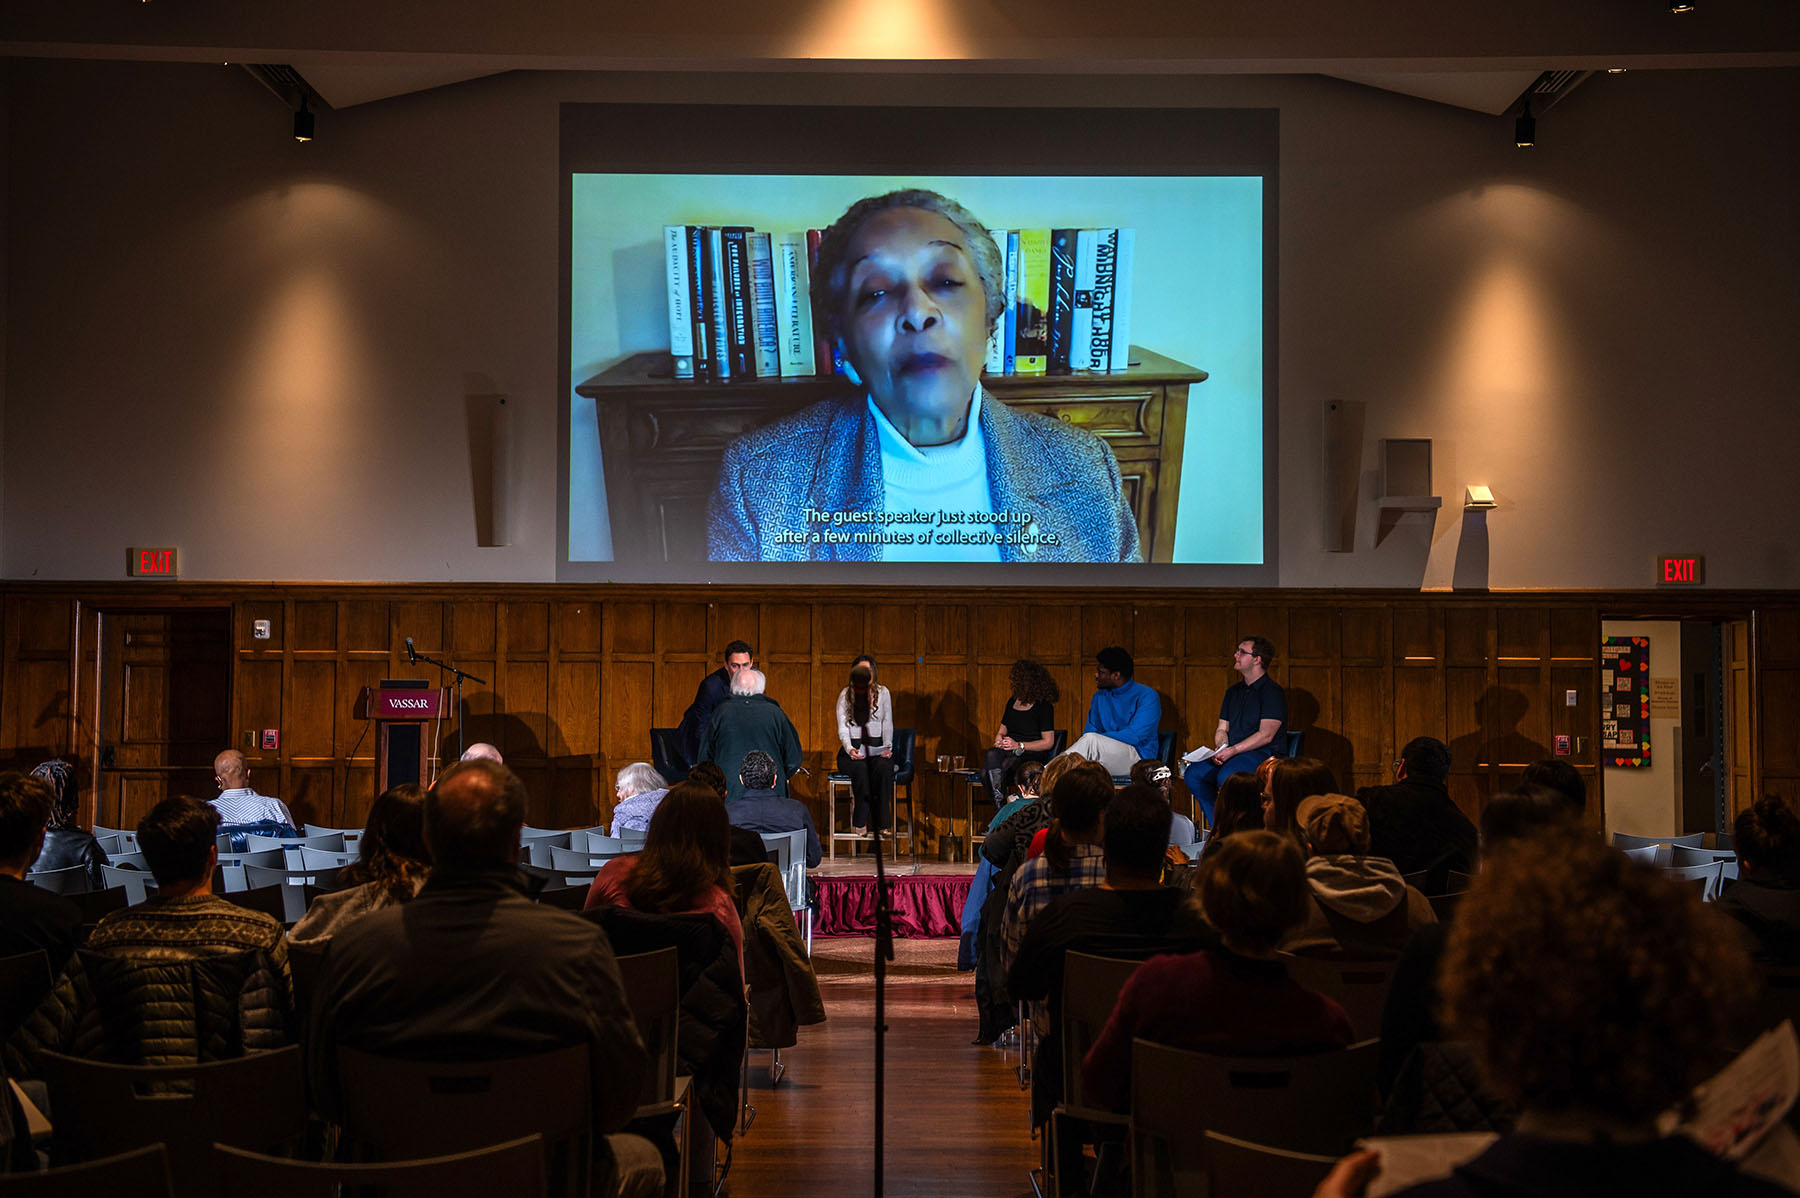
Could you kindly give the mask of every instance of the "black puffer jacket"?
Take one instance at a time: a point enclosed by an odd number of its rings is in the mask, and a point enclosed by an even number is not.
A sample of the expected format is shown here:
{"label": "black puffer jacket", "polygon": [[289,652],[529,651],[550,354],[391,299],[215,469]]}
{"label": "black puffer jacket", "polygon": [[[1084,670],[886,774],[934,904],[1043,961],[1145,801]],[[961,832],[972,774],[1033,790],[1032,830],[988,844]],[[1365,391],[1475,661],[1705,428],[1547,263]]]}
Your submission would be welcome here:
{"label": "black puffer jacket", "polygon": [[38,1061],[43,1051],[126,1064],[192,1064],[241,1056],[246,1051],[280,1047],[293,1042],[292,1002],[287,979],[260,950],[178,959],[143,958],[82,950],[75,955],[56,987],[5,1046],[6,1072],[14,1078],[39,1076]]}
{"label": "black puffer jacket", "polygon": [[106,888],[101,866],[110,862],[108,855],[98,844],[92,833],[76,827],[46,829],[43,851],[31,868],[35,872],[67,868],[79,865],[86,867],[90,890],[97,891]]}

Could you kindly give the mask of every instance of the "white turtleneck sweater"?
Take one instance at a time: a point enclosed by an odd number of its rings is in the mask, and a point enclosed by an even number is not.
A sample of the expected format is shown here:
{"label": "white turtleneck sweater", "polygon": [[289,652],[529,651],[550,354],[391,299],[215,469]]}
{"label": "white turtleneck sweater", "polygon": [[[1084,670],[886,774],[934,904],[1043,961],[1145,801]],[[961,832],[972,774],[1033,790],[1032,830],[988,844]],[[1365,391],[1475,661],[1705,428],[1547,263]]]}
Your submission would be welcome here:
{"label": "white turtleneck sweater", "polygon": [[[884,509],[888,512],[989,512],[992,507],[984,442],[980,425],[980,390],[973,393],[965,433],[957,442],[922,448],[912,446],[871,399],[866,400],[877,428],[884,486]],[[999,544],[937,544],[936,536],[960,530],[971,535],[995,532],[993,524],[940,524],[935,520],[929,524],[891,525],[893,531],[912,531],[922,543],[883,545],[884,561],[956,561],[999,562]]]}

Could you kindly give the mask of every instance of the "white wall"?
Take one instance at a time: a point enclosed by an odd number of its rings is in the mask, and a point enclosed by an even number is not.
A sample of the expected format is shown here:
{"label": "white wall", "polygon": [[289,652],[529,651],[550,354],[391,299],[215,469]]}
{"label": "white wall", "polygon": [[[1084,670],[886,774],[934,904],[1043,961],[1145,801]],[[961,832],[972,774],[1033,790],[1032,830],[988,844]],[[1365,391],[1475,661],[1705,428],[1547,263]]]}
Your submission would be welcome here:
{"label": "white wall", "polygon": [[[557,103],[567,100],[742,100],[746,76],[514,74],[320,116],[320,140],[297,147],[279,105],[234,67],[17,61],[13,77],[0,573],[9,578],[117,578],[127,544],[179,544],[185,577],[222,579],[547,580],[555,573],[559,318]],[[1513,150],[1508,122],[1319,78],[857,77],[856,102],[1276,106],[1282,115],[1279,390],[1280,582],[1294,586],[1630,587],[1648,585],[1656,552],[1706,553],[1710,586],[1800,586],[1800,566],[1778,512],[1800,421],[1785,344],[1796,322],[1796,147],[1800,142],[1800,71],[1656,73],[1595,78],[1541,120],[1538,150]],[[1354,553],[1324,552],[1318,411],[1326,398],[1366,404],[1365,466],[1380,436],[1432,436],[1445,511],[1432,524],[1402,522],[1379,546],[1369,479]],[[477,547],[464,397],[497,392],[514,397],[520,480],[510,546]],[[1488,482],[1498,495],[1485,571],[1459,552],[1461,484]],[[841,102],[845,77],[756,75],[756,95],[777,102]]]}
{"label": "white wall", "polygon": [[[1650,764],[1646,767],[1602,767],[1606,833],[1621,832],[1633,835],[1665,837],[1683,834],[1677,730],[1680,719],[1653,715],[1650,721]],[[1681,625],[1679,621],[1610,621],[1602,621],[1602,637],[1647,637],[1650,642],[1650,678],[1679,678],[1681,671]]]}

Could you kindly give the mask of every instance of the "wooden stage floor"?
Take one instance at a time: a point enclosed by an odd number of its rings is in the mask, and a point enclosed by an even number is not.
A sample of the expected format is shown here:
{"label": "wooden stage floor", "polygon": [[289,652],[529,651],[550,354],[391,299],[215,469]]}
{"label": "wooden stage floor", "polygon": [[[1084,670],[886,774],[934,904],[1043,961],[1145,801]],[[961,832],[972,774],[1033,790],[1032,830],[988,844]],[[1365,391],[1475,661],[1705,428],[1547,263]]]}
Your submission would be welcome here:
{"label": "wooden stage floor", "polygon": [[[1027,1099],[1002,1051],[970,1044],[976,1030],[972,973],[889,988],[887,996],[885,1194],[908,1198],[1018,1198],[1032,1194],[1027,1174],[1038,1160],[1038,1147],[1027,1132]],[[772,1091],[767,1083],[767,1054],[753,1054],[750,1100],[758,1112],[749,1132],[738,1139],[728,1187],[731,1198],[841,1198],[872,1194],[872,1121],[873,983],[842,982],[824,988],[827,1022],[801,1030],[799,1044],[781,1055],[789,1073]]]}

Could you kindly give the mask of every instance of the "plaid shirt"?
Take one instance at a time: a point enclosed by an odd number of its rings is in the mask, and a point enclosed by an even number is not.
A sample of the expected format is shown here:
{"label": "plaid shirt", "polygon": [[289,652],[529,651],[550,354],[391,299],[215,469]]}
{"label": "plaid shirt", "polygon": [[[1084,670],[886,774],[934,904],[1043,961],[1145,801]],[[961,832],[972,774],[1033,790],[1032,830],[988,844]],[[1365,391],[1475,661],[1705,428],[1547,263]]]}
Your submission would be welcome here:
{"label": "plaid shirt", "polygon": [[1001,968],[1003,973],[1010,970],[1031,919],[1053,899],[1071,890],[1099,886],[1105,879],[1104,855],[1101,846],[1088,844],[1071,845],[1070,869],[1067,874],[1054,874],[1045,854],[1025,862],[1013,877],[1002,923]]}

